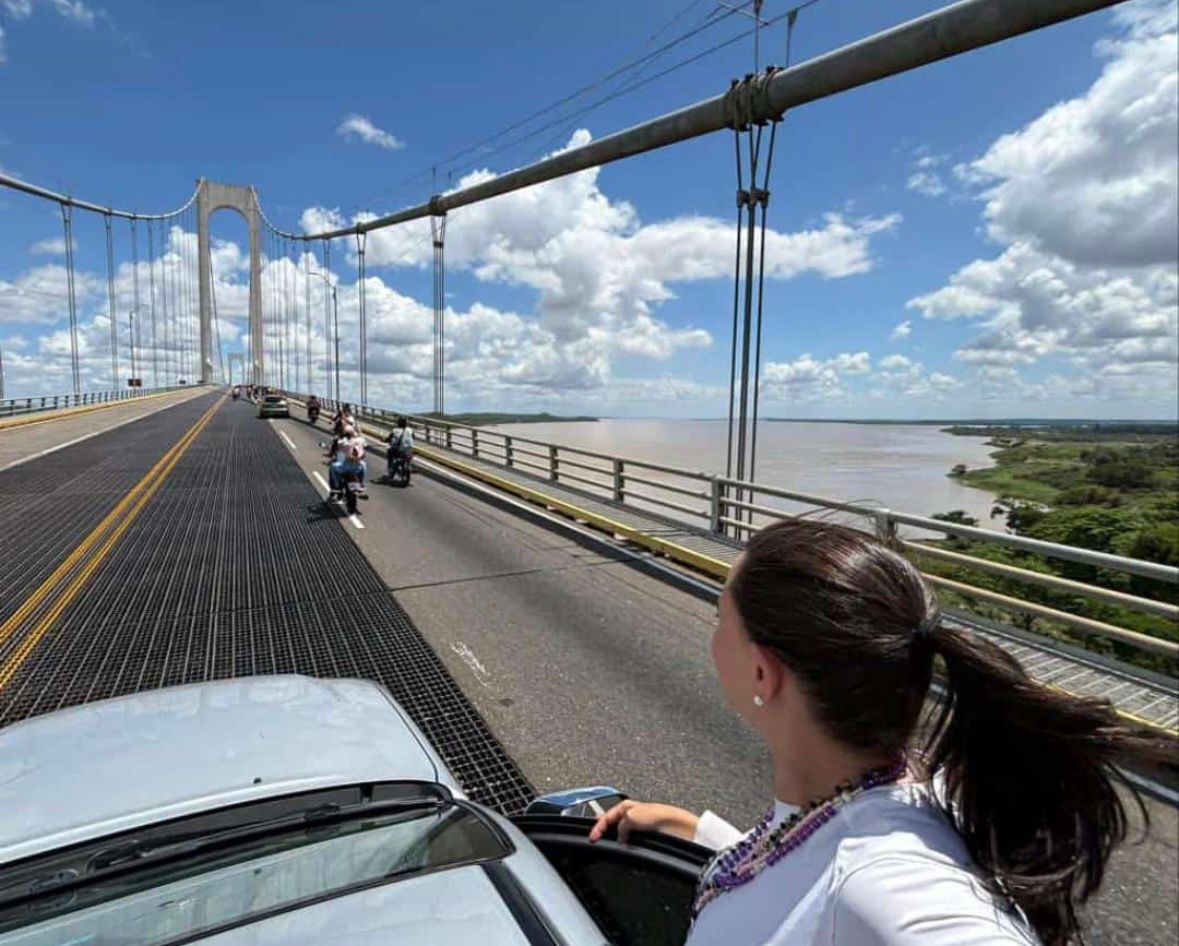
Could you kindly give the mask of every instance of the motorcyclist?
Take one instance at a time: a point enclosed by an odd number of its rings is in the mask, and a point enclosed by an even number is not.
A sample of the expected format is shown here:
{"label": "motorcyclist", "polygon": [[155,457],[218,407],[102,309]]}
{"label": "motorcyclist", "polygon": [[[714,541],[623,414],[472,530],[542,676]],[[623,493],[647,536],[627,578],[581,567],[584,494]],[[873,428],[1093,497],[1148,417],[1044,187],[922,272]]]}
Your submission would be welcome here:
{"label": "motorcyclist", "polygon": [[241,394],[241,389],[239,385],[235,385],[232,389],[232,397],[234,400],[238,400]]}
{"label": "motorcyclist", "polygon": [[318,397],[314,395],[310,395],[306,403],[306,409],[309,421],[314,424],[321,410],[321,406]]}
{"label": "motorcyclist", "polygon": [[338,437],[341,435],[345,427],[349,425],[355,426],[355,422],[350,405],[348,403],[344,403],[334,416],[332,421],[334,434]]}
{"label": "motorcyclist", "polygon": [[353,425],[349,424],[344,427],[341,437],[334,439],[328,455],[332,457],[329,469],[329,482],[330,490],[333,495],[339,495],[343,488],[343,475],[347,473],[358,473],[360,478],[361,494],[365,492],[367,468],[364,457],[366,445],[364,438]]}
{"label": "motorcyclist", "polygon": [[407,462],[412,458],[414,445],[413,434],[407,420],[404,416],[399,416],[396,420],[394,428],[384,440],[389,446],[387,457],[390,476],[396,458],[404,458]]}

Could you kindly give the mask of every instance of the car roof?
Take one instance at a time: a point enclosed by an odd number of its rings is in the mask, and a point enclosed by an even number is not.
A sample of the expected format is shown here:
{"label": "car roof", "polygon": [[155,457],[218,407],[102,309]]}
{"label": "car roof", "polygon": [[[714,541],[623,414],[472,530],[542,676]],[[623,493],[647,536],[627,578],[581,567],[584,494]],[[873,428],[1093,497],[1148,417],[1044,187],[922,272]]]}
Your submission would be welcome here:
{"label": "car roof", "polygon": [[439,781],[461,796],[458,784],[412,722],[383,689],[370,681],[317,679],[290,675],[233,679],[157,690],[82,705],[0,728],[0,864],[111,833],[222,806],[321,787],[384,780]]}

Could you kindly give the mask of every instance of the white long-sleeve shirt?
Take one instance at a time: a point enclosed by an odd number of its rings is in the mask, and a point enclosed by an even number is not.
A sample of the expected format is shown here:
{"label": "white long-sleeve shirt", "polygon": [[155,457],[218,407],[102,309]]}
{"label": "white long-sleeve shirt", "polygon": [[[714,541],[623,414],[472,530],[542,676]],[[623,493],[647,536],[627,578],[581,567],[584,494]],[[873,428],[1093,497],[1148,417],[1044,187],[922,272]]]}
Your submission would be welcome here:
{"label": "white long-sleeve shirt", "polygon": [[[867,791],[846,805],[801,846],[743,886],[716,897],[700,912],[685,946],[1037,946],[1039,941],[1018,911],[1011,911],[983,886],[962,841],[922,785],[886,785]],[[708,811],[701,817],[695,840],[717,850],[740,841],[743,833]],[[774,825],[789,817],[796,808],[776,801]]]}

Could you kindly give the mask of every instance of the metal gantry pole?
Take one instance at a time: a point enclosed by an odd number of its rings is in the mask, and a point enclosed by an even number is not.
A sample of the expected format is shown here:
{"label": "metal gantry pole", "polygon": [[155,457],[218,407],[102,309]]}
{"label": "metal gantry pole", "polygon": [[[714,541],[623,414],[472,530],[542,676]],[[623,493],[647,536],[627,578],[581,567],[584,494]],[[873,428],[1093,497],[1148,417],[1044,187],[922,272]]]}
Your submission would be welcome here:
{"label": "metal gantry pole", "polygon": [[118,367],[117,320],[115,294],[114,271],[114,255],[112,225],[111,214],[104,215],[107,261],[108,303],[108,309],[111,326],[110,337],[110,346],[112,377],[112,390],[116,391],[120,389]]}
{"label": "metal gantry pole", "polygon": [[[130,227],[131,231],[132,258],[133,268],[133,311],[138,311],[140,306],[139,285],[139,265],[138,242],[138,220],[132,219]],[[132,377],[137,377],[133,365],[132,372]]]}
{"label": "metal gantry pole", "polygon": [[310,277],[310,250],[305,246],[302,254],[304,265],[305,316],[306,346],[307,384],[307,393],[314,393],[313,368],[311,306]]}

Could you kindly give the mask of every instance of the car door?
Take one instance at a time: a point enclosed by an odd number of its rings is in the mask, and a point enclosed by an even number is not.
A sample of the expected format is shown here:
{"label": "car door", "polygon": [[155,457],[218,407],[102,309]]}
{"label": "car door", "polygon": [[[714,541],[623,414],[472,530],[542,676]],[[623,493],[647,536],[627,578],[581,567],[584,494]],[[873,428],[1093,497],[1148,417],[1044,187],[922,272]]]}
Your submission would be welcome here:
{"label": "car door", "polygon": [[591,845],[588,838],[594,819],[552,814],[529,814],[512,817],[513,822],[549,860],[614,946],[682,946],[690,926],[692,901],[702,870],[715,852],[701,846],[660,833],[633,832],[626,845],[608,837]]}

